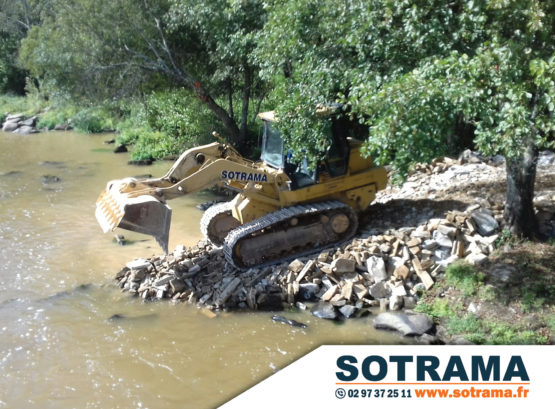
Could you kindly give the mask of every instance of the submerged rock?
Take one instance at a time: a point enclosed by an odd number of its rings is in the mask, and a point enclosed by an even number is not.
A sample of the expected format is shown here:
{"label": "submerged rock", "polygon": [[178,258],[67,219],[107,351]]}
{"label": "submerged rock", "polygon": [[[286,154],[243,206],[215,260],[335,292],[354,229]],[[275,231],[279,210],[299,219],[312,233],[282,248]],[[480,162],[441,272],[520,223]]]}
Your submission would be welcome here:
{"label": "submerged rock", "polygon": [[274,322],[278,322],[289,325],[293,327],[303,328],[307,328],[307,325],[303,323],[278,315],[274,315],[273,314],[272,319]]}
{"label": "submerged rock", "polygon": [[126,146],[122,144],[121,144],[117,146],[116,146],[113,152],[116,153],[123,153],[128,152],[128,150]]}
{"label": "submerged rock", "polygon": [[61,178],[57,177],[59,176],[51,175],[43,175],[42,178],[42,183],[45,184],[52,184],[61,182]]}

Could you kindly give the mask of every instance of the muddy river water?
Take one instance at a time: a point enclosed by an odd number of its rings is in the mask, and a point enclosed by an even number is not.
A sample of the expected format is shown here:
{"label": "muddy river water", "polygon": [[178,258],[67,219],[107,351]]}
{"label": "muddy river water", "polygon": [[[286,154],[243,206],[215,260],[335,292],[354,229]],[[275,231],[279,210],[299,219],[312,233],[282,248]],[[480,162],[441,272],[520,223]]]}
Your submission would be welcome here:
{"label": "muddy river water", "polygon": [[[283,312],[285,316],[308,324],[307,330],[272,322],[270,313],[222,313],[212,319],[194,306],[167,302],[145,303],[122,292],[114,285],[113,276],[127,261],[140,256],[147,257],[161,251],[150,238],[121,231],[132,244],[119,246],[110,234],[104,235],[94,219],[95,200],[108,180],[147,173],[160,177],[172,164],[161,162],[149,167],[127,166],[128,154],[115,155],[104,142],[110,135],[85,135],[68,132],[54,132],[23,136],[0,132],[0,372],[0,408],[208,408],[218,406],[321,344],[399,343],[400,339],[389,333],[375,331],[368,317],[339,324],[317,319],[305,312]],[[206,192],[170,202],[174,210],[169,249],[179,244],[192,245],[200,238],[199,221],[202,214],[195,206],[212,198]],[[108,320],[114,313],[128,318]]]}

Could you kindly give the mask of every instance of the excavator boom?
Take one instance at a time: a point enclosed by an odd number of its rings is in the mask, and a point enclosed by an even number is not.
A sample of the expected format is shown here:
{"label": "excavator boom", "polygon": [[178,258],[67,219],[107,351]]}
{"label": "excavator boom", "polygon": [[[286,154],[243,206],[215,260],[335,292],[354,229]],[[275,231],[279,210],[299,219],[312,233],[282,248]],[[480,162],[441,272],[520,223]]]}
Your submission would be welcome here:
{"label": "excavator boom", "polygon": [[224,144],[214,143],[190,149],[182,154],[166,175],[160,178],[148,179],[128,178],[109,182],[97,200],[95,215],[98,222],[105,233],[120,228],[153,236],[167,254],[172,210],[166,203],[167,200],[204,189],[225,182],[238,189],[243,189],[248,181],[248,177],[242,178],[242,175],[254,175],[253,179],[267,180],[267,176],[260,172],[255,172],[251,161],[244,159],[232,148]]}

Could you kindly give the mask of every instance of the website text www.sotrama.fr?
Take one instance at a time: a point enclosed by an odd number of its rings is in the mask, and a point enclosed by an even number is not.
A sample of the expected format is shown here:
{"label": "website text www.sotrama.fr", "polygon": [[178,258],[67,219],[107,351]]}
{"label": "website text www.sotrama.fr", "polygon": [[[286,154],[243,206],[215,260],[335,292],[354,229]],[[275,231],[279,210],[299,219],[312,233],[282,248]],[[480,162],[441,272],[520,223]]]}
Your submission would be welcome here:
{"label": "website text www.sotrama.fr", "polygon": [[525,389],[522,385],[515,389],[509,388],[477,388],[473,386],[469,388],[441,389],[443,388],[419,389],[414,389],[415,397],[420,398],[524,398],[528,397],[529,389]]}

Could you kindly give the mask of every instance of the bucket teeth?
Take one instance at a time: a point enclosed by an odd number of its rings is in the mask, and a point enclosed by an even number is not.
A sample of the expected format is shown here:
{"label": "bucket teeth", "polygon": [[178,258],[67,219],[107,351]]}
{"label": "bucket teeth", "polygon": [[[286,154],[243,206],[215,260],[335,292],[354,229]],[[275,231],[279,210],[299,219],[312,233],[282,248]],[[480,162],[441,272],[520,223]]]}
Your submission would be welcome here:
{"label": "bucket teeth", "polygon": [[119,206],[116,200],[111,193],[105,190],[100,195],[96,203],[96,210],[95,214],[98,221],[105,233],[113,230],[118,227],[124,215],[123,206]]}
{"label": "bucket teeth", "polygon": [[168,244],[171,215],[171,208],[149,195],[143,195],[135,197],[129,197],[129,195],[121,192],[117,187],[118,185],[111,183],[108,188],[102,192],[97,200],[95,214],[98,222],[105,233],[112,231],[119,227],[128,230],[153,236],[167,254],[168,249]]}

